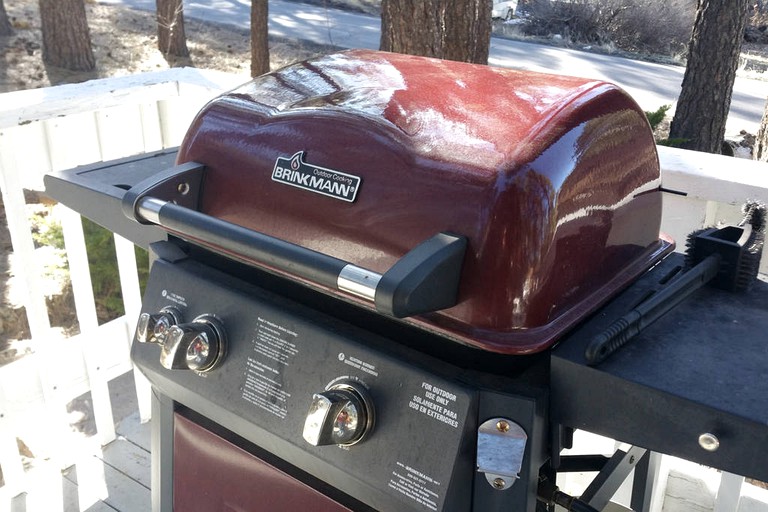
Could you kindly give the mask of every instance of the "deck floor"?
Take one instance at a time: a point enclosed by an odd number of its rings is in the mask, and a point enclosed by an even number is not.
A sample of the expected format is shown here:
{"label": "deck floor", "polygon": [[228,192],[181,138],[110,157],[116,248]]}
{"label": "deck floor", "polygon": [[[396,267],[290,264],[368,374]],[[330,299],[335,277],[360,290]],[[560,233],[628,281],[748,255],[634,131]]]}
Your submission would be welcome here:
{"label": "deck floor", "polygon": [[26,473],[28,491],[15,496],[0,495],[0,512],[148,512],[151,508],[150,485],[150,425],[140,423],[133,387],[133,376],[130,372],[110,383],[110,390],[116,422],[117,439],[102,448],[93,434],[95,429],[88,424],[87,411],[90,402],[87,397],[81,398],[86,412],[86,420],[79,430],[72,433],[71,446],[64,447],[69,467],[62,471],[61,465],[50,459],[32,458]]}

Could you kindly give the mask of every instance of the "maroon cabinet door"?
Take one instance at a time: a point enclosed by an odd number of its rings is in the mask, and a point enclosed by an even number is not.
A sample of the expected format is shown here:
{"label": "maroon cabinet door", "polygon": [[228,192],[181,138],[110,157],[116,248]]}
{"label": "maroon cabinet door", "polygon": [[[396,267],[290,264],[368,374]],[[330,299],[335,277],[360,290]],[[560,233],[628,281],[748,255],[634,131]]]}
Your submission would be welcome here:
{"label": "maroon cabinet door", "polygon": [[350,512],[350,510],[317,491],[188,419],[176,414],[174,429],[174,463],[173,500],[175,512],[275,512],[279,511],[290,512]]}

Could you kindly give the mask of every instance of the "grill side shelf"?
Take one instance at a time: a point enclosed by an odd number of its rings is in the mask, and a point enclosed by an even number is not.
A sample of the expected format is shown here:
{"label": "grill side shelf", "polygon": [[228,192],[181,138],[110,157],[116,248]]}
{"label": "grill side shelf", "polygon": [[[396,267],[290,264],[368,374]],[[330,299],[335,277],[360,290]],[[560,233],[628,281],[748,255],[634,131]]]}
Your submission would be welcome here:
{"label": "grill side shelf", "polygon": [[166,233],[160,228],[153,226],[143,226],[128,218],[122,213],[122,202],[126,191],[138,183],[174,165],[178,149],[172,148],[151,153],[83,166],[48,174],[44,177],[44,181],[47,195],[107,229],[122,236],[135,244],[147,249],[150,243],[166,239]]}
{"label": "grill side shelf", "polygon": [[[628,345],[598,366],[587,365],[585,347],[618,316],[642,299],[672,270],[683,265],[683,255],[673,253],[576,330],[572,331],[553,351],[551,359],[552,419],[556,423],[585,430],[726,471],[764,481],[768,478],[768,445],[765,441],[768,436],[768,381],[764,378],[768,357],[762,332],[768,324],[768,285],[762,277],[747,293],[732,293],[712,287],[701,288],[641,333]],[[701,445],[699,439],[702,434],[715,435],[720,441],[719,448],[710,452]]]}

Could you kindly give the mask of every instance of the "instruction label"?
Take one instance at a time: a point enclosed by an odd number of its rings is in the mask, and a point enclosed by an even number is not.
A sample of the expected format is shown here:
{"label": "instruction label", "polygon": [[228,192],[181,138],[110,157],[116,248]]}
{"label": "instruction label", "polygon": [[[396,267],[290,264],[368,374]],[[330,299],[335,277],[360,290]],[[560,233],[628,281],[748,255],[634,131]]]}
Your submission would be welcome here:
{"label": "instruction label", "polygon": [[188,306],[186,298],[174,292],[170,291],[164,288],[161,293],[162,297],[180,306],[184,307]]}
{"label": "instruction label", "polygon": [[338,359],[344,364],[351,367],[362,371],[376,377],[380,375],[375,364],[365,361],[353,356],[350,356],[342,352],[338,354]]}
{"label": "instruction label", "polygon": [[396,466],[392,471],[388,487],[397,492],[423,506],[430,510],[436,511],[440,500],[441,483],[437,480],[426,473],[401,462],[397,461]]}
{"label": "instruction label", "polygon": [[288,411],[287,402],[292,395],[283,389],[282,376],[284,368],[290,365],[293,358],[300,352],[295,342],[298,334],[292,330],[263,318],[258,317],[253,342],[253,354],[247,357],[242,398],[248,402],[282,419],[286,417]]}
{"label": "instruction label", "polygon": [[408,404],[409,408],[435,420],[455,428],[459,427],[458,416],[456,410],[456,405],[457,395],[454,393],[427,382],[422,382],[420,392],[413,395]]}

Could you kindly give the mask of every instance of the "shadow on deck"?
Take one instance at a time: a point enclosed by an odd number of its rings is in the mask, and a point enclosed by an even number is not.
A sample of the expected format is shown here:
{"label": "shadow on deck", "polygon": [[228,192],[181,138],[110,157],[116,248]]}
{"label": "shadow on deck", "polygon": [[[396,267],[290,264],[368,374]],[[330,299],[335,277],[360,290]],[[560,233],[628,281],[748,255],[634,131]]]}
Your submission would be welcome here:
{"label": "shadow on deck", "polygon": [[110,382],[110,393],[115,412],[117,439],[102,448],[96,438],[89,396],[85,395],[73,401],[75,411],[83,413],[83,419],[78,432],[73,432],[71,446],[63,447],[66,459],[74,463],[63,471],[52,459],[31,458],[27,473],[29,491],[0,501],[0,511],[21,512],[74,512],[78,511],[97,512],[138,512],[147,511],[151,508],[150,485],[150,423],[140,423],[132,371]]}

